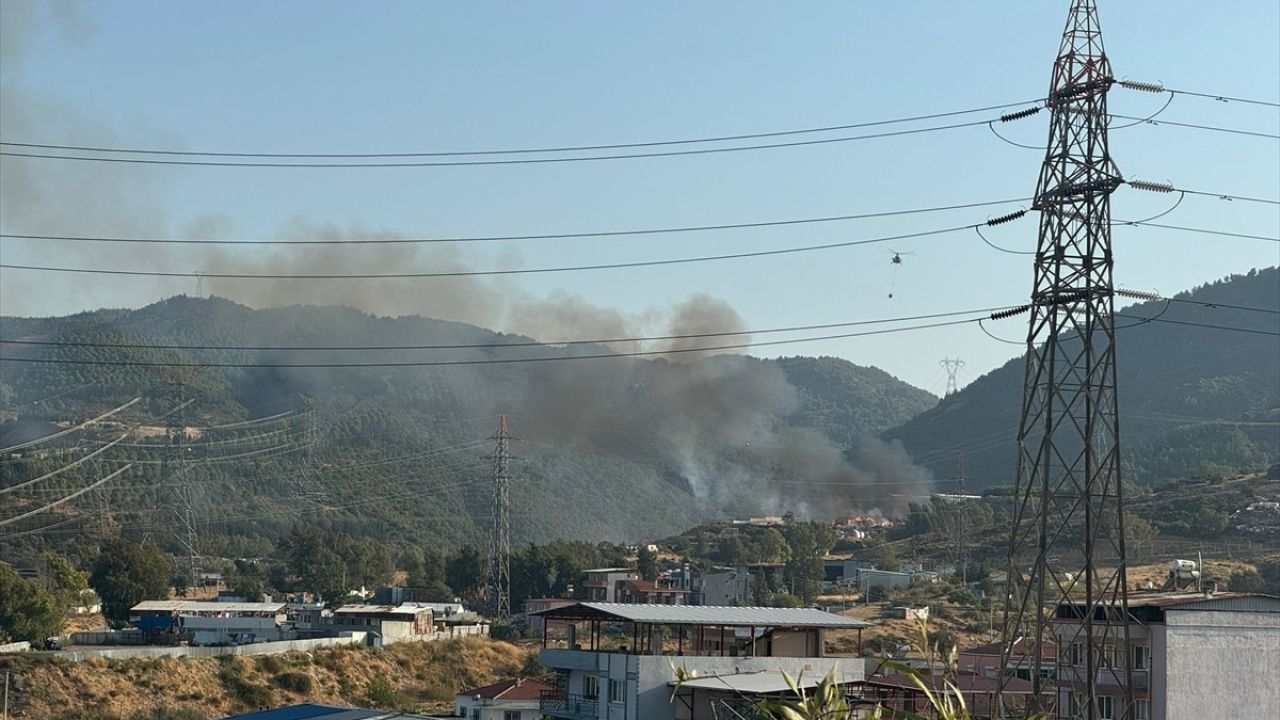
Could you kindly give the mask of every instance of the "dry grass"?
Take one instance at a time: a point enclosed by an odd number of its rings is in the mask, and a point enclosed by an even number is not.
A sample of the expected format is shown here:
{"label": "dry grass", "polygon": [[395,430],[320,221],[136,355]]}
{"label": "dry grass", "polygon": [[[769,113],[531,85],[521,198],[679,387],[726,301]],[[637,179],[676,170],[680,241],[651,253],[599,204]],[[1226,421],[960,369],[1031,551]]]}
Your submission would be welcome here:
{"label": "dry grass", "polygon": [[161,710],[190,712],[193,717],[216,718],[265,706],[277,706],[309,701],[339,705],[387,705],[402,709],[438,711],[447,709],[460,690],[519,674],[532,649],[476,637],[441,642],[397,644],[386,648],[342,647],[277,655],[195,659],[166,658],[113,661],[97,659],[81,663],[28,661],[13,669],[18,680],[17,704],[29,718],[89,717],[130,719]]}

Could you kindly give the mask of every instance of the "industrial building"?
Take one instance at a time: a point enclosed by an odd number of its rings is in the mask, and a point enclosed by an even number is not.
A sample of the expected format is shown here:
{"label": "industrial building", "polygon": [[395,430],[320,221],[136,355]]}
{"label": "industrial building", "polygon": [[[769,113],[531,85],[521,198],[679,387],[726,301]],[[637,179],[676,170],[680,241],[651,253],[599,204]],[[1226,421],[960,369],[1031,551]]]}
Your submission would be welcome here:
{"label": "industrial building", "polygon": [[217,645],[244,644],[292,639],[292,630],[288,622],[286,603],[242,603],[158,600],[141,602],[130,610],[130,623],[141,632],[144,638],[169,642],[187,642],[197,645]]}

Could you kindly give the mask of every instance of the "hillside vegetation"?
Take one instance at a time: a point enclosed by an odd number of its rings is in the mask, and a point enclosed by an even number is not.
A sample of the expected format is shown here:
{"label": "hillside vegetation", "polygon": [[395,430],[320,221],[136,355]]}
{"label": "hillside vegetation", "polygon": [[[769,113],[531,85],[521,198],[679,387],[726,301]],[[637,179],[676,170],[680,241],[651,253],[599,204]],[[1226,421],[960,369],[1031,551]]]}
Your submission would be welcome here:
{"label": "hillside vegetation", "polygon": [[[1270,268],[1199,287],[1175,298],[1220,304],[1217,308],[1183,303],[1148,302],[1122,309],[1117,320],[1118,391],[1125,477],[1147,487],[1172,479],[1263,469],[1280,457],[1280,344],[1273,333],[1280,332],[1280,318],[1274,313],[1247,311],[1226,306],[1275,309],[1280,295],[1280,268]],[[902,442],[916,461],[930,468],[939,477],[954,477],[959,453],[963,451],[970,489],[1012,484],[1025,361],[1019,356],[884,435]],[[1201,325],[1222,325],[1272,334],[1253,334],[1216,330]],[[1163,322],[1141,323],[1139,319],[1157,317]],[[1016,323],[1006,335],[1016,337]]]}
{"label": "hillside vegetation", "polygon": [[530,651],[509,643],[473,638],[430,643],[403,643],[377,649],[358,646],[326,648],[307,653],[198,659],[170,658],[68,662],[33,656],[13,655],[0,658],[0,669],[14,673],[10,708],[15,717],[61,720],[209,720],[256,709],[305,702],[451,713],[453,700],[460,690],[539,670]]}
{"label": "hillside vegetation", "polygon": [[[381,318],[347,308],[310,306],[255,310],[224,300],[177,297],[136,310],[102,310],[58,318],[0,318],[0,336],[33,344],[6,345],[5,358],[49,359],[58,363],[0,361],[0,448],[43,437],[139,397],[139,402],[89,430],[33,447],[0,464],[0,488],[25,483],[63,467],[131,431],[128,437],[88,463],[0,498],[5,518],[71,493],[131,461],[130,470],[69,506],[16,525],[8,546],[23,552],[91,530],[157,537],[173,551],[179,549],[175,519],[193,505],[205,554],[258,557],[300,520],[341,533],[454,547],[481,543],[489,520],[492,436],[500,413],[508,415],[513,437],[512,533],[517,544],[564,538],[618,541],[665,535],[714,517],[826,506],[830,481],[867,479],[880,491],[910,463],[869,438],[933,405],[937,399],[878,370],[831,358],[790,358],[778,361],[687,352],[668,359],[539,362],[545,358],[631,350],[626,344],[551,346],[462,324],[417,317]],[[409,345],[436,349],[278,350],[314,346],[400,348]],[[73,518],[64,530],[24,533]],[[530,362],[491,364],[506,358]]]}

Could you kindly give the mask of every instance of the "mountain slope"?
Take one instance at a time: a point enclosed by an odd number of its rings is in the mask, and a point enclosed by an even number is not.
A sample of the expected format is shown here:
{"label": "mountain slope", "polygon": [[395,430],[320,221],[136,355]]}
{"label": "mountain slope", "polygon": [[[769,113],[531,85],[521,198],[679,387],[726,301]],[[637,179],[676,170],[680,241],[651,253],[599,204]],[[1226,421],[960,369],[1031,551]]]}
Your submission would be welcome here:
{"label": "mountain slope", "polygon": [[[933,404],[937,399],[880,371],[833,358],[769,360],[730,356],[544,362],[545,358],[595,355],[618,347],[541,345],[523,337],[423,317],[379,318],[352,309],[311,306],[256,310],[224,300],[177,297],[133,311],[107,310],[49,319],[0,318],[0,337],[61,345],[9,344],[0,365],[0,447],[48,434],[50,421],[70,425],[140,396],[142,401],[94,429],[38,449],[53,454],[0,465],[0,487],[24,482],[63,465],[132,428],[133,435],[101,456],[105,470],[136,462],[127,474],[72,507],[96,512],[95,522],[172,534],[183,492],[194,492],[194,510],[224,552],[250,556],[299,518],[347,532],[455,545],[482,541],[488,522],[492,470],[487,455],[498,414],[508,414],[514,436],[512,527],[517,542],[569,538],[624,540],[666,535],[722,513],[830,512],[830,484],[846,482],[852,496],[860,481],[884,495],[886,477],[928,481],[899,454],[869,437]],[[73,492],[100,476],[91,464],[39,484],[40,491],[0,496],[14,508],[36,507],[42,498]],[[188,429],[185,453],[168,444],[178,425]],[[54,360],[60,363],[16,362],[17,358]]]}
{"label": "mountain slope", "polygon": [[[1173,478],[1231,469],[1254,469],[1275,461],[1280,447],[1280,342],[1272,335],[1220,331],[1200,325],[1221,325],[1273,333],[1280,330],[1278,315],[1224,307],[1276,308],[1280,292],[1280,268],[1270,268],[1199,287],[1176,298],[1223,305],[1215,308],[1183,303],[1145,302],[1119,311],[1117,348],[1118,386],[1124,466],[1129,479],[1145,486]],[[929,410],[883,435],[901,441],[915,459],[943,478],[955,477],[958,455],[963,452],[970,489],[1012,484],[1024,362],[1020,356],[982,377]],[[1158,317],[1162,322],[1140,323],[1140,318]]]}

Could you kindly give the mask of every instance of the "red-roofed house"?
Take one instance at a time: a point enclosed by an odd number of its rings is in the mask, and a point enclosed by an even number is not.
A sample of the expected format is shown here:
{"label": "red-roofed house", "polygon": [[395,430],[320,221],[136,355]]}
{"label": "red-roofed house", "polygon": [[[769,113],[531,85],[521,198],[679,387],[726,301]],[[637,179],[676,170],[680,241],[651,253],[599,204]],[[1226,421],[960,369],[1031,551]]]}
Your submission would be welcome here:
{"label": "red-roofed house", "polygon": [[653,581],[640,579],[619,581],[617,595],[617,603],[644,604],[688,605],[689,591],[664,580]]}
{"label": "red-roofed house", "polygon": [[530,679],[517,678],[463,691],[456,697],[456,717],[472,720],[538,720],[543,717],[539,707],[539,700],[542,693],[552,691],[552,687]]}

